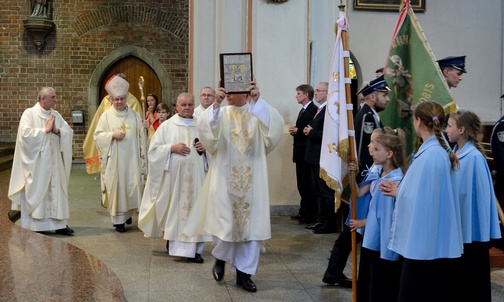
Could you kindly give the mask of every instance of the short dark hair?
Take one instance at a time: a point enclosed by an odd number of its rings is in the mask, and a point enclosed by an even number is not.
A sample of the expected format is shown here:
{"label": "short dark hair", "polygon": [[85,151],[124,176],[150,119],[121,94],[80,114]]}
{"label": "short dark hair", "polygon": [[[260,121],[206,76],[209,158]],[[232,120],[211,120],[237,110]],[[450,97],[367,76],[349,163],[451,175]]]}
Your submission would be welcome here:
{"label": "short dark hair", "polygon": [[378,69],[374,72],[377,73],[383,73],[383,69],[385,68],[382,67]]}
{"label": "short dark hair", "polygon": [[307,84],[301,84],[303,85],[299,85],[296,89],[296,91],[301,91],[306,94],[307,92],[309,100],[313,100],[314,94],[314,90],[312,86]]}
{"label": "short dark hair", "polygon": [[166,110],[169,114],[170,110],[170,109],[168,105],[164,103],[159,103],[161,104],[157,105],[156,110],[156,112],[160,112],[162,110]]}

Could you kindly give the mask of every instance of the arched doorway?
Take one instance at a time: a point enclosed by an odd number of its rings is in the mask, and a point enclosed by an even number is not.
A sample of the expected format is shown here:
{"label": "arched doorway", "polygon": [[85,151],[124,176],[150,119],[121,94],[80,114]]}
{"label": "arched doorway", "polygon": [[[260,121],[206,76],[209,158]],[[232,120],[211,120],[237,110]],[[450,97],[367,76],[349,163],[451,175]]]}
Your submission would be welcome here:
{"label": "arched doorway", "polygon": [[101,101],[107,94],[105,87],[106,82],[114,75],[118,73],[123,73],[125,74],[130,85],[129,92],[133,94],[140,102],[141,94],[138,83],[140,76],[143,76],[145,82],[144,85],[144,96],[147,97],[147,94],[152,92],[158,96],[160,102],[169,103],[162,98],[161,84],[158,77],[153,69],[142,60],[140,58],[130,55],[119,60],[109,67],[103,75],[99,85],[99,96],[98,100]]}
{"label": "arched doorway", "polygon": [[[127,45],[119,48],[108,54],[96,67],[90,79],[88,94],[88,116],[93,117],[99,104],[106,93],[104,87],[107,80],[115,73],[122,72],[128,76],[128,81],[130,84],[130,91],[140,100],[140,94],[138,86],[138,79],[140,75],[144,76],[145,82],[144,93],[148,94],[152,88],[156,92],[156,88],[150,85],[157,82],[160,86],[160,92],[158,96],[163,103],[170,104],[172,101],[172,85],[170,77],[167,71],[157,58],[150,53],[146,49],[131,45]],[[128,75],[129,66],[135,66],[136,63],[140,71],[135,71]],[[129,58],[121,65],[115,64],[125,58]],[[139,72],[146,73],[141,75]],[[139,67],[140,65],[145,67]]]}

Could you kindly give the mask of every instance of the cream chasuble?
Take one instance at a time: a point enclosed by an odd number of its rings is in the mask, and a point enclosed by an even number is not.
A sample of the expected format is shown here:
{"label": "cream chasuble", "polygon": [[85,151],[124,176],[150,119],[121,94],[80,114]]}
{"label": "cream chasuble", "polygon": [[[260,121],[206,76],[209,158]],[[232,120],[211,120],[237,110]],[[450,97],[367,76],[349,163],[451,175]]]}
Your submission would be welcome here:
{"label": "cream chasuble", "polygon": [[[100,161],[97,148],[94,139],[94,133],[96,129],[100,116],[107,110],[112,106],[109,99],[110,95],[106,95],[102,100],[89,126],[85,139],[83,143],[83,151],[87,174],[99,173],[101,168]],[[137,99],[134,95],[128,92],[128,97],[127,101],[128,107],[134,110],[139,114],[142,119],[144,119],[144,114],[142,109],[142,105]]]}
{"label": "cream chasuble", "polygon": [[[72,161],[72,155],[73,131],[56,110],[44,110],[38,103],[33,107],[25,110],[21,118],[18,130],[8,195],[12,202],[12,210],[22,210],[21,224],[23,228],[30,229],[34,231],[48,231],[66,227],[66,221],[69,217],[68,194],[68,185]],[[56,117],[55,124],[60,131],[60,136],[50,132],[45,131],[46,124],[52,114]]]}
{"label": "cream chasuble", "polygon": [[[189,215],[196,201],[196,198],[205,178],[205,155],[199,155],[193,145],[197,134],[195,119],[184,119],[177,114],[161,124],[155,133],[151,141],[148,154],[149,166],[149,172],[139,214],[138,226],[144,232],[146,237],[158,237],[163,236],[165,240],[185,242],[192,242],[211,241],[211,236],[186,236],[182,232],[187,224],[194,224],[198,222],[189,219]],[[188,156],[171,153],[171,146],[178,143],[183,143],[192,149]],[[194,257],[194,251],[191,255],[177,255]]]}
{"label": "cream chasuble", "polygon": [[197,204],[206,206],[193,210],[200,223],[198,228],[186,228],[186,233],[191,234],[201,232],[209,233],[224,241],[233,242],[243,242],[253,240],[265,240],[271,238],[270,219],[270,211],[266,155],[278,145],[283,134],[284,122],[277,110],[269,106],[261,97],[254,106],[247,104],[242,107],[230,106],[221,107],[217,112],[218,116],[214,117],[213,105],[198,117],[198,131],[200,140],[207,151],[211,153],[212,159],[208,173],[198,198]]}
{"label": "cream chasuble", "polygon": [[[123,111],[118,111],[113,107],[111,107],[102,114],[97,125],[94,137],[100,158],[101,164],[101,181],[103,198],[102,202],[112,217],[118,217],[123,216],[129,211],[133,209],[138,208],[141,200],[143,187],[143,181],[147,166],[146,167],[145,155],[142,142],[145,137],[145,133],[141,119],[138,113],[128,108]],[[117,140],[113,139],[113,131],[122,130],[126,132],[126,136],[121,140]]]}

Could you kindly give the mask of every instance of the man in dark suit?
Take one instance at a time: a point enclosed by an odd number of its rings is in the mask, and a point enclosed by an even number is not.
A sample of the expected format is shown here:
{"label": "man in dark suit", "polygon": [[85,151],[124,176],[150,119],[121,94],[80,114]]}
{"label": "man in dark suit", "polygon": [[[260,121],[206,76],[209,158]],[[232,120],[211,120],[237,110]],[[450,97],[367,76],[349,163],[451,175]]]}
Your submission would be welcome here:
{"label": "man in dark suit", "polygon": [[313,229],[314,233],[319,234],[336,233],[336,218],[334,198],[334,192],[319,175],[320,171],[320,156],[327,98],[328,82],[320,82],[316,88],[315,92],[317,101],[320,105],[312,121],[304,128],[303,132],[307,137],[305,160],[310,166],[310,178],[312,182],[312,188],[317,198],[318,206],[318,223],[307,227]]}
{"label": "man in dark suit", "polygon": [[300,223],[312,223],[316,222],[317,212],[317,204],[315,196],[311,187],[311,183],[307,177],[310,173],[309,166],[305,160],[306,143],[307,139],[302,130],[313,120],[318,107],[312,102],[314,94],[314,90],[312,86],[305,84],[296,87],[296,99],[299,105],[303,106],[299,113],[295,125],[289,126],[289,132],[293,137],[293,161],[296,166],[297,189],[301,197],[299,214],[291,217],[292,219],[299,220]]}
{"label": "man in dark suit", "polygon": [[[357,184],[361,182],[368,170],[373,165],[373,160],[369,153],[368,146],[370,142],[371,133],[377,128],[382,126],[379,117],[377,113],[383,110],[389,101],[388,93],[390,90],[385,81],[383,75],[367,83],[357,94],[362,94],[364,101],[362,108],[357,114],[354,121],[355,136],[356,140],[360,173],[356,176]],[[331,285],[338,284],[343,287],[352,288],[352,281],[343,274],[343,271],[352,248],[351,243],[351,233],[349,225],[345,225],[343,230],[334,244],[326,271],[322,280],[323,282]],[[357,232],[357,243],[362,239],[362,235]],[[362,211],[357,210],[358,213],[367,212],[366,210]],[[363,219],[367,217],[355,217],[358,219]],[[358,203],[357,206],[367,206]]]}

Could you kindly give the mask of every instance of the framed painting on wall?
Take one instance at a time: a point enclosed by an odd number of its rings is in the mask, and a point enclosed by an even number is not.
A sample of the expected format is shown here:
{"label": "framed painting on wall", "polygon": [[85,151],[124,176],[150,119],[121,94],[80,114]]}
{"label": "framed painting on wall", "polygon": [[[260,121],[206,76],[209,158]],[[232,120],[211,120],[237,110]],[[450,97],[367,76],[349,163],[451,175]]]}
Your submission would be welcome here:
{"label": "framed painting on wall", "polygon": [[[368,10],[389,11],[399,11],[400,5],[403,0],[354,0],[354,9],[359,10]],[[426,8],[426,0],[410,0],[411,5],[412,9],[416,12],[425,12]]]}

